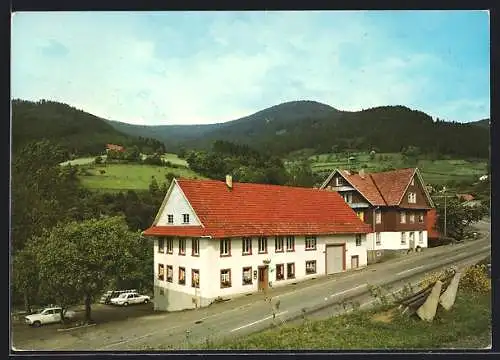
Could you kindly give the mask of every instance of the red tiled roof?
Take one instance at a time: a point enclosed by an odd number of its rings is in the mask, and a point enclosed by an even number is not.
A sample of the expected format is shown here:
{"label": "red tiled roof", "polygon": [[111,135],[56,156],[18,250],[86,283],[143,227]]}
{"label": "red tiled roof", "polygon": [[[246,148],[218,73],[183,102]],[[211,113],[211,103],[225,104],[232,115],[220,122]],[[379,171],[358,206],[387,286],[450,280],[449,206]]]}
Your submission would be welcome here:
{"label": "red tiled roof", "polygon": [[457,197],[461,200],[467,201],[471,201],[474,200],[474,196],[470,194],[457,194]]}
{"label": "red tiled roof", "polygon": [[283,186],[233,182],[233,189],[228,188],[225,182],[212,180],[201,180],[179,179],[178,183],[204,227],[188,226],[163,226],[159,227],[153,226],[145,231],[145,235],[207,236],[216,237],[243,236],[304,235],[310,235],[352,233],[370,233],[370,227],[362,222],[338,193],[324,190]]}
{"label": "red tiled roof", "polygon": [[439,238],[440,234],[436,228],[437,222],[437,213],[436,209],[432,209],[427,212],[427,224],[428,238]]}
{"label": "red tiled roof", "polygon": [[403,169],[383,172],[370,174],[388,206],[394,206],[398,205],[412,177],[415,172],[415,168],[409,168],[407,169]]}
{"label": "red tiled roof", "polygon": [[[374,206],[398,206],[410,181],[416,170],[415,168],[402,169],[376,173],[366,173],[363,177],[357,173],[351,173],[345,170],[339,170],[342,176]],[[423,208],[419,205],[408,205],[407,208]]]}
{"label": "red tiled roof", "polygon": [[110,150],[120,151],[124,151],[124,147],[120,145],[112,144],[106,144],[106,148]]}
{"label": "red tiled roof", "polygon": [[353,185],[372,205],[377,206],[385,206],[386,204],[384,200],[372,179],[371,174],[365,174],[364,178],[357,173],[353,174],[345,170],[342,170],[341,173],[351,185]]}

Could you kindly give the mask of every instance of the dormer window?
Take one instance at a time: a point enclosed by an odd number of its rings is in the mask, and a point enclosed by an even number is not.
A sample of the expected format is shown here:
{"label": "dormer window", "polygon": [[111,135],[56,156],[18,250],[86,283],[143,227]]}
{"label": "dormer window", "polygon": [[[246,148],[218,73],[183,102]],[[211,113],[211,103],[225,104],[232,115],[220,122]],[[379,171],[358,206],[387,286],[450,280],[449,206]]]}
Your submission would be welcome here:
{"label": "dormer window", "polygon": [[173,214],[169,214],[167,215],[168,219],[168,224],[173,224],[174,220],[174,218]]}
{"label": "dormer window", "polygon": [[189,214],[183,214],[183,222],[184,224],[188,224],[190,220]]}

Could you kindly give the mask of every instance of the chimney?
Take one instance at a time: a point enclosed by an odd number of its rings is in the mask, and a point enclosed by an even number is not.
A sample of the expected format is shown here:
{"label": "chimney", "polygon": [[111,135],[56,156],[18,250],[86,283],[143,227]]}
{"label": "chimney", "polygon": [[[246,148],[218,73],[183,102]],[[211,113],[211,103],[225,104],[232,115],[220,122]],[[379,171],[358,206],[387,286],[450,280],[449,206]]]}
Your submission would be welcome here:
{"label": "chimney", "polygon": [[365,179],[365,173],[364,169],[360,169],[359,172],[359,176],[363,179]]}
{"label": "chimney", "polygon": [[226,184],[229,189],[232,189],[233,186],[232,181],[232,176],[230,175],[226,175]]}

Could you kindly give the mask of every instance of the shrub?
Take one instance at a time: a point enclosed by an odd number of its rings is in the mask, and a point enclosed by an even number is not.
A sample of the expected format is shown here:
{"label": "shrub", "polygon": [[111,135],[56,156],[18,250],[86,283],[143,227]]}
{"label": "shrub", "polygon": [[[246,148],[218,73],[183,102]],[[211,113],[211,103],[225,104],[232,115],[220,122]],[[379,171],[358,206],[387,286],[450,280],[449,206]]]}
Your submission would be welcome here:
{"label": "shrub", "polygon": [[491,284],[490,280],[488,276],[488,267],[484,264],[479,265],[475,265],[467,268],[460,279],[459,288],[467,292],[475,294],[487,294],[491,289]]}
{"label": "shrub", "polygon": [[448,268],[443,271],[430,273],[426,275],[420,284],[420,288],[423,289],[435,283],[436,281],[440,280],[444,282],[445,279],[454,273],[454,269]]}

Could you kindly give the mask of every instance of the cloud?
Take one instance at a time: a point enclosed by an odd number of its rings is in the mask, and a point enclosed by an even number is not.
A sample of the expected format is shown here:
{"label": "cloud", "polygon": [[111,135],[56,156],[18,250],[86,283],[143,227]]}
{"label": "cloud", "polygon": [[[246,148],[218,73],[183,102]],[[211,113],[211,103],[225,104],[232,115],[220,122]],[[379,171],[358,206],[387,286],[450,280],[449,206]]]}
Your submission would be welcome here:
{"label": "cloud", "polygon": [[[419,48],[409,48],[407,37],[400,41],[365,12],[247,12],[243,13],[223,12],[189,13],[92,13],[43,13],[23,14],[14,18],[12,49],[12,92],[15,97],[36,100],[40,98],[52,99],[67,103],[103,117],[133,123],[154,124],[210,123],[232,120],[285,101],[308,99],[323,102],[340,109],[353,110],[389,104],[402,104],[446,117],[462,114],[478,115],[485,110],[489,116],[489,98],[471,98],[466,88],[454,95],[454,89],[439,79],[445,75],[450,79],[460,79],[472,84],[476,81],[470,72],[459,71],[438,53]],[[434,93],[449,94],[436,103]]]}

